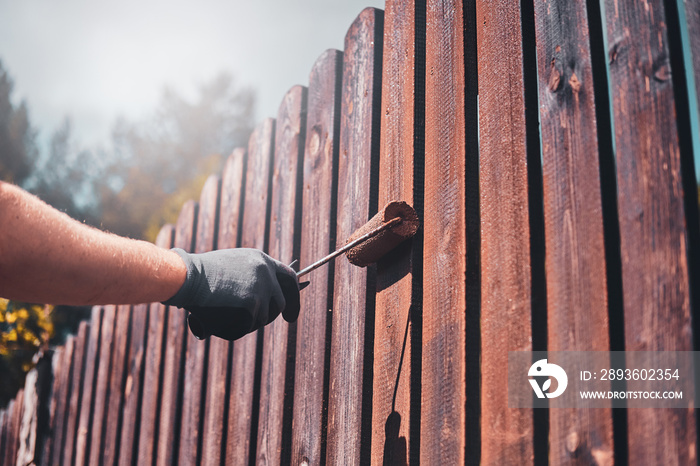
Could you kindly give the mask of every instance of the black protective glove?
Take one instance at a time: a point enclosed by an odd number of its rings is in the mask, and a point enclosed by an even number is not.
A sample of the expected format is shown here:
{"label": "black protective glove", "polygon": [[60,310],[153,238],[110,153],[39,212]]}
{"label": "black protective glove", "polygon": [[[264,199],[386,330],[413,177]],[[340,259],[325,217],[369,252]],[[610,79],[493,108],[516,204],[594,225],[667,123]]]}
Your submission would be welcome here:
{"label": "black protective glove", "polygon": [[214,251],[201,254],[191,254],[175,247],[173,251],[180,255],[187,267],[187,276],[180,290],[164,304],[183,308],[189,312],[188,323],[191,331],[198,339],[207,339],[211,334],[227,340],[235,340],[271,322],[282,312],[284,320],[291,322],[296,321],[300,309],[299,286],[295,271],[259,250],[243,248]]}

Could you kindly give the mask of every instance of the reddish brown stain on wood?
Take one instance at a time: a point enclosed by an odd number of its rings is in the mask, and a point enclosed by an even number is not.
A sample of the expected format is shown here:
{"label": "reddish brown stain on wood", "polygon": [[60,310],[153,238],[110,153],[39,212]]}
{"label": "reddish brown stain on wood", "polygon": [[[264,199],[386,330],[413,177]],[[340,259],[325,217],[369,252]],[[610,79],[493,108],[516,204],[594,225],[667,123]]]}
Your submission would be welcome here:
{"label": "reddish brown stain on wood", "polygon": [[110,383],[112,355],[115,335],[114,336],[117,307],[113,305],[104,306],[100,340],[100,351],[94,395],[94,407],[92,415],[88,464],[97,464],[102,458],[103,444],[102,440],[106,425],[106,413],[108,402],[108,396]]}
{"label": "reddish brown stain on wood", "polygon": [[[410,381],[417,375],[412,373],[413,345],[421,343],[412,341],[413,329],[410,321],[419,317],[420,303],[412,303],[414,256],[418,249],[409,242],[378,262],[374,344],[374,368],[372,418],[372,464],[405,464],[408,460],[412,414],[419,406],[411,406],[412,392],[418,386]],[[416,100],[422,103],[423,95],[416,95],[416,68],[424,65],[417,54],[416,9],[420,1],[394,1],[388,0],[385,9],[383,52],[379,178],[379,209],[392,201],[402,200],[414,206],[414,157],[422,157],[416,152],[415,111]]]}
{"label": "reddish brown stain on wood", "polygon": [[[206,384],[202,460],[202,464],[209,465],[217,465],[221,463],[223,445],[227,432],[222,428],[225,424],[228,393],[226,384],[229,360],[229,342],[222,339],[214,338],[210,342],[209,364]],[[237,245],[237,238],[240,208],[240,202],[243,188],[243,178],[245,155],[245,149],[236,149],[227,160],[221,182],[218,238],[217,245],[219,249],[234,247]]]}
{"label": "reddish brown stain on wood", "polygon": [[463,27],[464,15],[460,2],[429,1],[427,5],[427,22],[426,70],[441,70],[437,73],[426,72],[425,191],[424,226],[425,230],[423,300],[423,356],[421,432],[431,432],[431,435],[421,435],[421,463],[446,464],[459,464],[465,462],[466,384],[465,352],[466,318],[466,224],[465,159],[466,155],[464,42]]}
{"label": "reddish brown stain on wood", "polygon": [[[331,224],[335,219],[335,193],[338,184],[333,175],[338,156],[338,131],[343,53],[336,50],[327,50],[317,60],[312,68],[309,79],[305,150],[303,162],[302,219],[299,269],[304,268],[334,249],[336,239],[331,237]],[[292,446],[291,464],[298,464],[305,460],[310,464],[322,464],[321,452],[324,437],[323,410],[327,402],[324,398],[324,374],[328,361],[326,361],[327,331],[331,317],[328,307],[329,299],[332,293],[329,280],[332,270],[330,265],[316,270],[310,277],[310,284],[301,294],[301,311],[297,323],[296,364],[294,387]]]}
{"label": "reddish brown stain on wood", "polygon": [[481,415],[481,464],[531,464],[533,460],[533,436],[532,411],[507,408],[507,352],[514,350],[531,350],[531,293],[527,167],[521,22],[519,3],[504,1],[489,2],[477,1],[476,6],[479,88],[481,235],[481,350],[482,386]]}
{"label": "reddish brown stain on wood", "polygon": [[[143,391],[140,415],[140,423],[138,445],[138,459],[145,464],[153,464],[155,448],[158,442],[158,430],[157,426],[162,389],[160,378],[163,367],[164,347],[164,336],[166,332],[167,312],[166,306],[159,303],[150,303],[148,310],[148,319],[147,342],[145,353],[145,364],[143,384]],[[162,227],[156,239],[157,246],[168,249],[172,246],[174,235],[174,225],[167,224]]]}
{"label": "reddish brown stain on wood", "polygon": [[95,387],[98,370],[98,358],[100,351],[100,337],[103,309],[99,306],[94,306],[91,311],[90,330],[85,358],[85,370],[82,381],[82,394],[80,402],[81,405],[76,434],[74,457],[74,464],[79,465],[85,464],[87,447],[90,436],[90,422],[92,414],[91,409],[92,401],[95,396]]}
{"label": "reddish brown stain on wood", "polygon": [[[291,263],[295,252],[296,216],[300,201],[297,197],[297,183],[305,136],[305,125],[307,89],[301,86],[294,86],[285,95],[278,111],[276,127],[274,164],[272,174],[271,215],[269,235],[270,240],[269,255],[286,264]],[[289,425],[284,425],[285,409],[292,408],[293,392],[286,393],[287,377],[292,377],[286,370],[293,369],[296,327],[291,327],[280,315],[274,322],[264,328],[258,431],[256,455],[256,464],[279,464],[291,454],[285,431],[292,428],[288,418]]]}
{"label": "reddish brown stain on wood", "polygon": [[[186,332],[188,332],[184,310],[173,307],[168,307],[168,328],[166,336],[166,351],[164,356],[163,381],[157,456],[157,465],[170,464],[177,460],[178,450],[175,446],[179,440],[179,433],[181,406],[183,396],[180,385],[183,374],[183,363],[186,352]],[[198,204],[191,200],[184,203],[175,226],[173,245],[190,252],[193,247],[193,230],[197,220]]]}
{"label": "reddish brown stain on wood", "polygon": [[106,418],[106,429],[101,458],[107,464],[114,464],[119,454],[118,450],[122,431],[120,426],[123,414],[124,392],[126,377],[126,370],[130,322],[133,309],[131,305],[120,305],[117,309],[114,344],[112,355],[111,376]]}
{"label": "reddish brown stain on wood", "polygon": [[118,453],[118,465],[130,465],[137,457],[137,427],[140,423],[140,415],[139,406],[143,391],[143,380],[146,344],[146,333],[148,326],[149,305],[145,304],[133,305],[132,320],[130,326],[130,342],[126,362],[125,379],[123,389],[123,404]]}
{"label": "reddish brown stain on wood", "polygon": [[[656,72],[670,65],[665,11],[660,1],[640,4],[605,1],[608,41],[616,51],[614,60],[609,64],[615,136],[625,335],[625,351],[687,351],[693,349],[690,314],[687,244],[680,156],[672,80],[653,79]],[[692,410],[628,409],[628,447],[630,464],[646,463],[685,464],[697,461],[695,425],[696,419]]]}
{"label": "reddish brown stain on wood", "polygon": [[82,381],[87,343],[89,326],[88,322],[84,321],[79,324],[78,334],[75,341],[71,373],[71,388],[66,421],[65,438],[62,460],[64,464],[72,464],[76,437],[76,429],[82,407],[82,391],[83,385]]}
{"label": "reddish brown stain on wood", "polygon": [[[538,67],[540,78],[539,96],[543,167],[544,217],[545,221],[548,343],[546,348],[551,351],[610,351],[604,236],[593,81],[586,5],[567,1],[535,2]],[[589,464],[592,458],[613,458],[612,414],[610,409],[556,409],[549,412],[550,451],[549,458],[554,463]],[[547,88],[546,74],[550,69],[561,77],[561,88]],[[576,437],[576,448],[567,448],[567,439]]]}
{"label": "reddish brown stain on wood", "polygon": [[[255,377],[257,339],[262,337],[262,333],[258,331],[247,335],[234,342],[229,411],[228,423],[229,427],[226,448],[226,463],[238,462],[247,463],[251,455],[251,441],[256,443],[256,437],[251,438],[251,429],[254,412],[258,410],[258,406],[253,406]],[[267,224],[268,194],[270,179],[270,173],[274,147],[275,119],[265,119],[255,130],[249,140],[246,174],[246,187],[242,229],[241,246],[265,250]]]}
{"label": "reddish brown stain on wood", "polygon": [[[200,439],[203,434],[200,423],[204,414],[200,412],[204,388],[205,367],[207,363],[206,354],[209,340],[198,340],[187,328],[186,334],[186,350],[184,376],[184,385],[178,461],[183,464],[196,464],[201,460]],[[212,175],[207,179],[201,193],[198,210],[195,243],[193,252],[200,253],[210,251],[214,248],[215,230],[220,184],[220,177]]]}
{"label": "reddish brown stain on wood", "polygon": [[[61,374],[58,388],[56,396],[57,402],[52,426],[53,438],[53,442],[50,462],[59,464],[62,460],[63,450],[65,444],[66,430],[66,422],[69,411],[69,407],[73,358],[75,347],[75,336],[71,336],[66,340],[62,364],[63,370]],[[15,406],[15,415],[17,409],[21,409],[21,402]],[[15,458],[14,453],[10,453],[13,464]],[[13,442],[18,439],[15,435]],[[11,444],[9,448],[15,448]]]}
{"label": "reddish brown stain on wood", "polygon": [[[383,12],[367,7],[356,19],[346,35],[345,43],[340,132],[337,226],[337,238],[347,238],[376,212],[376,200],[372,195],[372,170],[377,170],[378,148],[374,143],[378,142],[380,91],[378,80],[380,73]],[[362,442],[367,449],[370,438],[361,439],[362,420],[370,415],[371,405],[364,384],[371,383],[371,374],[364,371],[365,358],[372,356],[365,353],[365,338],[373,338],[373,334],[365,335],[367,314],[371,322],[374,309],[367,303],[367,269],[351,266],[343,257],[335,262],[335,283],[331,343],[327,459],[328,464],[358,464],[361,460]]]}
{"label": "reddish brown stain on wood", "polygon": [[[6,448],[6,465],[14,465],[19,449],[19,442],[21,421],[23,413],[24,403],[24,389],[21,387],[16,396],[13,408],[8,417],[8,436],[5,448]],[[62,395],[68,395],[65,391]]]}

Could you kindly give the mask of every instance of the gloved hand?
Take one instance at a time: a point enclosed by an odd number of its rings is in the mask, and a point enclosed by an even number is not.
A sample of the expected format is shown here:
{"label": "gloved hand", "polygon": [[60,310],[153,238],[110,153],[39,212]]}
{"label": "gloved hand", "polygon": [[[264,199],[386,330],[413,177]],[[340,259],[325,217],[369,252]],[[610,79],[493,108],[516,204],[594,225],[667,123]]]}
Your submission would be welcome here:
{"label": "gloved hand", "polygon": [[189,312],[188,323],[191,331],[198,339],[207,339],[211,334],[227,340],[235,340],[273,321],[281,312],[285,320],[292,322],[298,317],[300,306],[298,279],[294,270],[259,250],[243,248],[221,250],[198,254],[191,254],[175,247],[173,251],[179,254],[187,266],[187,276],[179,291],[164,304],[183,308]]}

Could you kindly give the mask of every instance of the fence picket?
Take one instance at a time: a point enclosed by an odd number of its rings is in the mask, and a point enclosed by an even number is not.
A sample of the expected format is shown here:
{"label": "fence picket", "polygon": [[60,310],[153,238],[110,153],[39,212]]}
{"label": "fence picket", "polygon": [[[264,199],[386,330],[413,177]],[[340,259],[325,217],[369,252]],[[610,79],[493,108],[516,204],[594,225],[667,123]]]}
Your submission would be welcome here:
{"label": "fence picket", "polygon": [[[372,424],[372,464],[406,464],[411,451],[414,463],[418,461],[418,444],[412,441],[417,440],[420,397],[420,324],[422,303],[420,293],[422,265],[422,233],[413,238],[377,263],[377,288],[375,317]],[[424,121],[425,110],[424,91],[425,57],[425,0],[387,0],[385,10],[382,76],[381,116],[378,207],[382,207],[392,201],[401,200],[413,206],[422,219],[422,199],[424,139],[418,121]]]}
{"label": "fence picket", "polygon": [[98,372],[103,309],[101,306],[93,306],[91,311],[90,328],[90,334],[88,338],[88,344],[85,357],[85,369],[83,377],[81,391],[82,395],[80,400],[81,406],[76,433],[74,453],[74,464],[79,465],[84,465],[87,458],[87,449],[91,436],[90,431],[92,426],[91,421],[93,413],[92,409],[94,404],[95,388]]}
{"label": "fence picket", "polygon": [[[607,33],[610,51],[609,64],[616,157],[626,351],[688,351],[693,349],[690,313],[686,219],[684,209],[680,153],[672,73],[682,72],[671,68],[665,6],[660,2],[638,5],[633,3],[605,1]],[[696,453],[690,451],[696,440],[695,416],[693,410],[662,410],[646,408],[627,410],[629,464],[676,462],[686,464],[696,460]],[[666,435],[673,425],[676,435]]]}
{"label": "fence picket", "polygon": [[[353,266],[343,257],[335,261],[333,316],[331,343],[327,446],[327,464],[357,464],[368,461],[370,456],[372,367],[374,296],[374,267],[366,269]],[[342,242],[377,212],[377,188],[379,145],[383,11],[366,7],[351,25],[345,37],[341,107],[337,220],[337,236]]]}
{"label": "fence picket", "polygon": [[[309,79],[305,150],[303,162],[302,207],[302,220],[299,265],[300,269],[309,265],[335,248],[334,228],[336,219],[337,179],[335,172],[338,161],[340,91],[343,53],[336,50],[327,50],[317,60],[312,68]],[[328,336],[330,328],[333,278],[332,263],[313,272],[309,286],[301,292],[301,310],[297,324],[296,355],[294,389],[291,463],[322,464],[325,432],[324,420],[327,403]]]}
{"label": "fence picket", "polygon": [[71,373],[71,387],[70,400],[68,406],[65,434],[65,444],[62,457],[63,464],[73,464],[74,449],[76,438],[77,425],[82,407],[82,395],[84,370],[86,362],[86,354],[89,334],[88,333],[90,326],[87,321],[83,321],[79,325],[78,333],[75,342]]}
{"label": "fence picket", "polygon": [[[161,466],[175,463],[179,452],[177,447],[180,437],[180,433],[183,393],[183,376],[186,351],[187,333],[186,315],[184,310],[170,306],[168,310],[168,328],[166,336],[166,347],[164,356],[163,377],[157,456],[157,464]],[[194,229],[197,222],[198,206],[195,201],[190,200],[184,204],[178,218],[174,231],[173,246],[188,251],[192,251],[194,242]]]}
{"label": "fence picket", "polygon": [[[199,341],[191,332],[187,331],[187,345],[185,360],[183,401],[178,463],[183,464],[198,464],[201,460],[201,446],[203,415],[201,411],[203,392],[206,388],[205,384],[207,357],[209,340]],[[201,193],[197,222],[194,252],[199,253],[213,250],[215,243],[215,229],[217,221],[217,211],[220,188],[220,178],[212,175],[207,179]]]}
{"label": "fence picket", "polygon": [[[233,347],[229,412],[228,424],[229,428],[226,449],[226,463],[247,463],[250,458],[255,458],[259,394],[260,361],[258,357],[258,349],[262,342],[262,331],[258,330],[234,342]],[[267,250],[268,238],[270,177],[273,160],[275,120],[268,118],[258,125],[249,140],[245,193],[240,246]]]}
{"label": "fence picket", "polygon": [[478,57],[480,169],[481,212],[481,361],[482,373],[481,386],[489,388],[481,392],[481,464],[533,464],[533,426],[532,411],[507,409],[507,358],[509,350],[532,350],[531,311],[531,273],[525,107],[521,11],[520,4],[506,1],[490,2],[479,0],[476,5]]}
{"label": "fence picket", "polygon": [[[207,377],[205,397],[202,463],[206,465],[220,465],[227,435],[228,388],[231,346],[229,342],[221,339],[211,339],[210,346],[209,364]],[[236,247],[238,242],[238,232],[242,198],[244,187],[243,175],[245,168],[245,149],[236,149],[227,160],[222,177],[217,238],[217,247],[222,249]]]}
{"label": "fence picket", "polygon": [[[275,149],[272,177],[269,235],[269,254],[274,258],[288,264],[298,257],[300,201],[297,181],[301,175],[300,166],[303,160],[303,144],[305,137],[305,122],[307,89],[301,86],[294,86],[285,95],[280,106],[276,120]],[[296,328],[295,324],[288,324],[280,315],[275,321],[263,329],[263,342],[261,368],[259,419],[256,453],[256,464],[280,464],[283,458],[289,457],[293,393],[291,381],[293,381]]]}
{"label": "fence picket", "polygon": [[[545,220],[548,340],[547,349],[551,351],[610,351],[605,254],[596,120],[586,4],[563,1],[549,2],[536,1],[535,6],[543,167],[544,215]],[[595,456],[613,458],[612,410],[596,408],[583,411],[579,409],[556,409],[549,412],[550,461],[559,464]],[[565,440],[574,434],[581,445],[573,453]]]}
{"label": "fence picket", "polygon": [[[165,340],[164,336],[167,328],[168,312],[165,306],[159,303],[150,303],[148,310],[148,325],[143,378],[143,392],[139,415],[138,456],[139,462],[150,465],[154,463],[155,448],[158,443],[158,425],[161,401],[163,365],[165,350]],[[159,232],[155,244],[160,247],[169,249],[172,245],[174,234],[174,226],[166,223]]]}

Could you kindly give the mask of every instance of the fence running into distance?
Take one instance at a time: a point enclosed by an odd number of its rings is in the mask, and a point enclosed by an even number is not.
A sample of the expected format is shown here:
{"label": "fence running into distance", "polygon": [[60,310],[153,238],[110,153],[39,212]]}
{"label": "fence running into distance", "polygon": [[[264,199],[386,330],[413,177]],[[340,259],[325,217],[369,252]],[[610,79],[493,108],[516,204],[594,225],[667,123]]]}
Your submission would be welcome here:
{"label": "fence running into distance", "polygon": [[287,263],[298,258],[302,267],[331,251],[391,199],[412,203],[423,222],[419,234],[370,268],[355,268],[342,258],[312,274],[310,287],[303,291],[300,319],[292,326],[280,320],[231,344],[217,338],[199,342],[188,333],[184,311],[155,304],[94,307],[91,319],[33,373],[16,399],[0,414],[2,463],[81,464],[379,464],[528,464],[695,463],[698,439],[695,410],[651,409],[528,410],[508,408],[506,378],[508,350],[693,350],[697,307],[699,233],[693,155],[700,62],[700,19],[700,1],[522,1],[386,0],[386,10],[364,9],[347,32],[343,51],[327,50],[311,69],[308,87],[293,86],[283,98],[277,117],[260,122],[246,147],[232,151],[221,176],[209,177],[199,200],[184,204],[176,226],[164,226],[156,243],[196,251],[233,247],[256,247]]}

